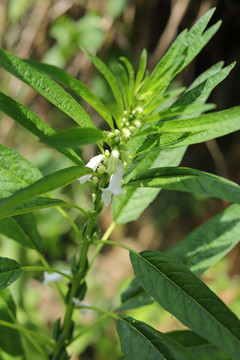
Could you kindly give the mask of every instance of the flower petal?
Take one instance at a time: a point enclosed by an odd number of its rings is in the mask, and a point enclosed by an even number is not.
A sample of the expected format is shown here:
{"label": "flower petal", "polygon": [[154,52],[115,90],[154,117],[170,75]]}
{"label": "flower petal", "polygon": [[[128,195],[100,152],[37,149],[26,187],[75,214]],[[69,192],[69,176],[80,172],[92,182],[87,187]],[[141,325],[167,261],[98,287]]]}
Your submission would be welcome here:
{"label": "flower petal", "polygon": [[[104,157],[104,155],[102,154],[95,156],[90,159],[90,160],[86,165],[86,167],[88,167],[92,169],[94,171],[96,171],[97,168]],[[86,181],[90,181],[92,176],[93,175],[86,175],[84,176],[83,176],[78,179],[81,184],[85,183]]]}
{"label": "flower petal", "polygon": [[104,189],[101,188],[102,192],[102,193],[101,197],[106,207],[107,206],[109,205],[111,201],[112,193],[108,188]]}
{"label": "flower petal", "polygon": [[111,176],[109,184],[108,190],[112,192],[113,194],[118,195],[119,193],[124,194],[126,193],[126,190],[123,190],[121,187],[122,178],[124,170],[123,166],[121,161],[119,160],[117,169],[116,173]]}

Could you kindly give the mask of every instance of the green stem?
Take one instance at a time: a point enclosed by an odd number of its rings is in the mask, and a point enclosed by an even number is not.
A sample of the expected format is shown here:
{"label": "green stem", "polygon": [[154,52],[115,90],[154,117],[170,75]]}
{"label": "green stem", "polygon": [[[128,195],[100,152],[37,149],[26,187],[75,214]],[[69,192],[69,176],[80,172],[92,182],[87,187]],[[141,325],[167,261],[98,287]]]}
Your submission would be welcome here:
{"label": "green stem", "polygon": [[[82,246],[80,252],[79,260],[77,266],[78,272],[74,276],[71,287],[70,292],[67,299],[67,306],[63,322],[62,331],[62,336],[60,340],[56,344],[53,353],[54,359],[58,359],[61,355],[68,344],[70,340],[70,334],[72,322],[72,315],[75,308],[72,298],[76,297],[81,285],[83,284],[87,271],[86,267],[87,261],[87,256],[89,247],[92,242],[91,237],[92,236],[96,220],[98,216],[102,209],[101,202],[101,191],[102,190],[98,189],[95,199],[92,205],[91,211],[87,215],[89,219],[88,220],[87,227],[83,234],[82,239]],[[103,179],[102,185],[104,188],[106,180]]]}
{"label": "green stem", "polygon": [[76,209],[83,213],[85,216],[89,217],[89,213],[77,205],[72,203],[67,202],[65,203],[61,206],[74,208]]}
{"label": "green stem", "polygon": [[40,335],[28,329],[23,327],[23,326],[17,324],[13,324],[6,321],[0,320],[0,325],[14,329],[18,331],[20,331],[24,333],[37,338],[44,343],[51,347],[53,347],[53,346],[55,342],[53,339],[50,339],[46,337]]}
{"label": "green stem", "polygon": [[110,317],[115,318],[113,319],[118,320],[120,318],[119,315],[118,315],[112,311],[111,310],[107,310],[102,308],[90,305],[82,305],[80,306],[76,306],[76,308],[81,309],[88,309],[94,311],[99,312]]}
{"label": "green stem", "polygon": [[73,342],[77,340],[80,337],[96,327],[96,326],[109,317],[109,315],[107,314],[105,314],[103,315],[93,322],[92,324],[78,332],[79,333],[75,335],[73,339],[71,339],[71,341],[67,344],[69,345]]}
{"label": "green stem", "polygon": [[40,260],[43,265],[43,266],[48,267],[50,267],[47,261],[41,253],[38,253]]}
{"label": "green stem", "polygon": [[61,207],[56,207],[56,208],[68,222],[69,222],[73,229],[77,237],[81,240],[82,240],[82,235],[75,223]]}
{"label": "green stem", "polygon": [[113,222],[106,231],[103,236],[99,242],[99,243],[95,250],[89,263],[89,269],[92,266],[96,258],[100,252],[105,243],[111,234],[114,229],[116,225],[116,222]]}
{"label": "green stem", "polygon": [[72,277],[70,275],[66,274],[63,272],[57,269],[49,267],[41,266],[24,266],[19,269],[24,269],[26,271],[46,271],[50,273],[52,273],[54,272],[59,274],[64,277],[69,278],[67,279],[72,280]]}
{"label": "green stem", "polygon": [[104,244],[112,245],[123,248],[124,249],[130,252],[132,252],[136,254],[137,255],[139,255],[135,250],[129,247],[128,246],[118,242],[114,241],[107,240],[103,241],[101,241],[97,240],[99,241],[94,241],[93,244],[99,244],[106,245]]}

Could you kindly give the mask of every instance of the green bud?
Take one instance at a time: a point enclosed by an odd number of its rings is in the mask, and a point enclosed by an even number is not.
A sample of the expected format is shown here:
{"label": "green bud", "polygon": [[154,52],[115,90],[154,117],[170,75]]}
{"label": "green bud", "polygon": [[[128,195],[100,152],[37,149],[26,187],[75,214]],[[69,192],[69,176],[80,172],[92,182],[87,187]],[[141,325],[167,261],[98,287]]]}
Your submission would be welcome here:
{"label": "green bud", "polygon": [[106,170],[106,168],[103,164],[99,164],[97,171],[98,174],[104,174]]}
{"label": "green bud", "polygon": [[119,156],[119,151],[117,150],[113,150],[111,153],[108,166],[107,171],[107,173],[111,175],[115,173],[116,173],[118,164]]}

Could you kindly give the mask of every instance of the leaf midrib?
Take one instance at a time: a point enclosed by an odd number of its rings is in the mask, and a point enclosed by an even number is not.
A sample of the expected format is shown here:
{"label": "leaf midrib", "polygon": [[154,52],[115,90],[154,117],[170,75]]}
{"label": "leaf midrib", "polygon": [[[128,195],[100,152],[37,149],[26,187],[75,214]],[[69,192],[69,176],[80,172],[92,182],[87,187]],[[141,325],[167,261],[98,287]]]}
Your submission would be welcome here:
{"label": "leaf midrib", "polygon": [[134,330],[150,344],[163,358],[163,360],[168,360],[165,357],[155,345],[142,333],[135,327],[132,324],[121,318],[120,317],[121,321],[122,321],[126,323],[128,325]]}
{"label": "leaf midrib", "polygon": [[[156,270],[171,283],[181,291],[185,295],[196,304],[205,312],[212,318],[222,327],[228,331],[238,342],[240,340],[227,328],[217,319],[206,309],[201,306],[203,305],[200,304],[193,298],[187,293],[179,287],[179,285],[174,282],[174,281],[161,271],[154,265],[151,263],[145,258],[139,254],[135,253],[136,256],[137,254],[139,258],[144,259],[145,262],[147,263]],[[187,270],[189,270],[188,268]]]}

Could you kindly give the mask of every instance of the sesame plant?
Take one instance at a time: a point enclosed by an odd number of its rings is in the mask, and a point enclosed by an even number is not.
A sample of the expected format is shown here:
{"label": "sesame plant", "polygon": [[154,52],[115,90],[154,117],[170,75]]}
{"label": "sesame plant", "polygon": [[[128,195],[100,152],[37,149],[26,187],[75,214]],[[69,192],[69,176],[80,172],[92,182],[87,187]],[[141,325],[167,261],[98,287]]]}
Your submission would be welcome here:
{"label": "sesame plant", "polygon": [[[77,123],[76,127],[56,132],[31,110],[0,92],[0,109],[45,144],[69,159],[73,165],[43,176],[37,167],[14,150],[4,145],[0,145],[0,233],[24,246],[25,250],[34,249],[38,258],[35,265],[21,264],[11,257],[0,257],[0,345],[3,358],[29,359],[22,343],[25,338],[42,359],[63,360],[72,358],[71,344],[80,340],[82,335],[93,330],[103,319],[110,318],[116,323],[123,359],[132,360],[153,360],[240,359],[240,322],[237,317],[224,303],[199,277],[228,253],[239,242],[240,220],[240,185],[216,175],[179,165],[188,146],[222,136],[240,129],[240,106],[213,113],[214,104],[205,103],[211,92],[233,69],[234,63],[224,67],[221,61],[200,75],[189,88],[175,88],[171,84],[177,74],[191,62],[218,30],[220,21],[205,30],[215,9],[211,9],[188,31],[182,31],[150,75],[147,71],[147,53],[143,50],[136,75],[132,64],[123,56],[113,71],[96,56],[86,51],[93,64],[106,80],[114,98],[113,104],[104,104],[82,83],[64,71],[56,67],[32,60],[23,60],[4,50],[0,50],[0,66],[30,86]],[[219,198],[234,203],[192,232],[184,239],[166,252],[148,250],[138,253],[125,245],[111,240],[111,233],[116,225],[136,220],[159,193],[161,189],[174,190],[199,194]],[[88,286],[88,275],[105,244],[124,248],[129,254],[135,278],[121,294],[121,301],[114,307],[103,308],[85,302]],[[11,285],[30,273],[33,277],[40,272],[45,285],[57,290],[65,310],[53,324],[51,333],[43,333],[34,326],[25,326],[19,319]],[[39,209],[53,207],[63,215],[72,226],[76,249],[66,269],[54,268],[48,263],[43,240],[35,227]],[[148,324],[123,314],[128,310],[156,302],[189,329],[164,334]],[[58,190],[74,182],[91,189],[92,201],[90,208],[83,208],[77,198],[72,203]],[[78,101],[64,89],[68,88],[90,105],[105,121],[104,130],[99,130]],[[103,208],[110,206],[114,221],[103,235],[98,226],[98,221]],[[94,156],[90,159],[83,159],[78,148],[89,144],[96,144]],[[92,324],[81,323],[83,309],[100,314]],[[71,216],[71,208],[82,214],[83,222],[80,227]]]}

